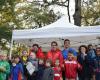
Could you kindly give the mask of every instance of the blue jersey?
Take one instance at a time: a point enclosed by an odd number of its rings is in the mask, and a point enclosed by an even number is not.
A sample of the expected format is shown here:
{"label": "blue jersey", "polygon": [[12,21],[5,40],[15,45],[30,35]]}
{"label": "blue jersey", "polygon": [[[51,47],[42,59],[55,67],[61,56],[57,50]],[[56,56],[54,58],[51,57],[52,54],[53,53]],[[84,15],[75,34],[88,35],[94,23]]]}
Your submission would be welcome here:
{"label": "blue jersey", "polygon": [[18,76],[20,72],[23,74],[23,68],[21,63],[17,63],[19,64],[16,64],[16,66],[12,66],[11,70],[12,80],[18,80]]}
{"label": "blue jersey", "polygon": [[77,57],[77,53],[75,49],[73,48],[67,48],[69,49],[64,49],[62,52],[63,58],[66,59],[67,59],[68,55],[68,53],[69,51],[73,53],[75,57],[76,55]]}

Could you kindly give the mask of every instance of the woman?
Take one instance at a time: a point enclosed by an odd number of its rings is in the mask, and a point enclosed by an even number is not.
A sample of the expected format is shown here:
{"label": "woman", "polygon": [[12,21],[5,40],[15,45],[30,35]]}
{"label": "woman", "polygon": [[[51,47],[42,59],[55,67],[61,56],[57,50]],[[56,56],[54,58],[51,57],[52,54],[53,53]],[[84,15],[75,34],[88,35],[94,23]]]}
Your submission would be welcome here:
{"label": "woman", "polygon": [[[30,53],[27,64],[28,67],[27,67],[27,70],[28,70],[28,80],[36,80],[37,79],[37,71],[38,71],[38,59],[36,58],[36,54],[33,52]],[[32,68],[29,68],[30,65],[34,66]],[[29,68],[29,69],[28,69]]]}
{"label": "woman", "polygon": [[79,71],[78,77],[79,75],[79,80],[90,80],[90,75],[89,71],[90,73],[89,69],[90,71],[88,62],[87,57],[87,47],[85,45],[81,45],[79,48],[79,54],[77,60],[78,58],[78,62],[82,65],[82,71]]}

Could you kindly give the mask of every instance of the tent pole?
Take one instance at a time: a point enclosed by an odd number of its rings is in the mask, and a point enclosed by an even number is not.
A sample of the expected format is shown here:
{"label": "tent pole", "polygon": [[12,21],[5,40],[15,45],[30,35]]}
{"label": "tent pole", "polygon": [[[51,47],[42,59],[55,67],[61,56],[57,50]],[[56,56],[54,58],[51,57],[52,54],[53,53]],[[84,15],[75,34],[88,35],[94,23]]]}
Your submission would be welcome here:
{"label": "tent pole", "polygon": [[11,61],[12,54],[12,50],[13,44],[13,40],[12,38],[10,48],[10,52],[9,57]]}

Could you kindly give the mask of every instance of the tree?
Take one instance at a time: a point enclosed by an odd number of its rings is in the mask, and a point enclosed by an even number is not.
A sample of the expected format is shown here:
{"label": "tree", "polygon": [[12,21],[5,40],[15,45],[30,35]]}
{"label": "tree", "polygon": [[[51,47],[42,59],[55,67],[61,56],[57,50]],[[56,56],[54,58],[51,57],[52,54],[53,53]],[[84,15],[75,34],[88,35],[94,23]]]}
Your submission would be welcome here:
{"label": "tree", "polygon": [[75,0],[75,12],[73,16],[74,18],[74,24],[78,26],[81,26],[81,0]]}
{"label": "tree", "polygon": [[83,3],[82,8],[82,25],[87,25],[85,26],[91,25],[89,26],[94,25],[100,25],[100,0],[91,0],[85,1],[83,0],[82,5]]}
{"label": "tree", "polygon": [[38,2],[33,2],[31,3],[26,0],[0,0],[0,41],[1,41],[0,44],[2,44],[3,45],[1,40],[2,40],[3,38],[4,39],[9,42],[10,42],[11,38],[11,34],[13,29],[17,29],[32,28],[36,28],[44,26],[51,23],[55,21],[58,17],[53,11],[54,10],[49,10],[48,6],[44,6],[42,5]]}

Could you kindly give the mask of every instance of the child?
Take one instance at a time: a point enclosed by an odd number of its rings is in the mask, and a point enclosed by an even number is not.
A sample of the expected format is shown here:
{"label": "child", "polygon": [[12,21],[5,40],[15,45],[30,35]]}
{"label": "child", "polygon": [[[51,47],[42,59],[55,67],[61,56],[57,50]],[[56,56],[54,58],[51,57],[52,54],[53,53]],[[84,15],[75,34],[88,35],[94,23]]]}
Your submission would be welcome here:
{"label": "child", "polygon": [[7,61],[7,53],[4,51],[0,51],[1,56],[0,65],[0,80],[7,80],[8,76],[10,72],[10,66],[8,62]]}
{"label": "child", "polygon": [[[29,74],[28,74],[28,80],[37,80],[36,77],[37,76],[37,71],[38,71],[38,59],[36,58],[36,54],[34,52],[32,52],[29,54],[28,62],[26,68],[27,68]],[[32,67],[30,67],[32,65]],[[30,69],[28,69],[30,67]],[[28,67],[29,66],[29,67]]]}
{"label": "child", "polygon": [[38,80],[42,80],[43,75],[45,67],[44,64],[44,59],[40,58],[42,59],[39,59],[38,66],[37,79]]}
{"label": "child", "polygon": [[26,66],[27,65],[28,53],[26,50],[23,50],[21,56],[22,54],[21,58],[21,62],[23,66],[24,72],[24,79],[27,80],[27,74],[28,76]]}
{"label": "child", "polygon": [[12,62],[11,71],[11,80],[23,80],[23,72],[24,74],[22,63],[21,65],[19,55],[15,55],[14,57],[14,61]]}
{"label": "child", "polygon": [[62,73],[60,65],[60,62],[58,58],[55,62],[55,67],[53,68],[54,72],[54,80],[62,80]]}
{"label": "child", "polygon": [[54,76],[54,74],[53,70],[51,66],[52,63],[50,59],[47,59],[46,62],[46,67],[43,74],[42,80],[53,80]]}
{"label": "child", "polygon": [[76,80],[77,78],[77,70],[82,68],[80,64],[74,59],[74,56],[72,52],[68,52],[68,58],[65,62],[65,72],[66,80]]}

